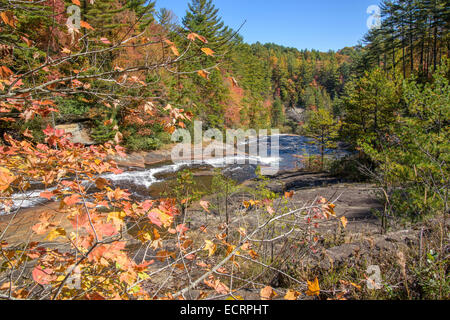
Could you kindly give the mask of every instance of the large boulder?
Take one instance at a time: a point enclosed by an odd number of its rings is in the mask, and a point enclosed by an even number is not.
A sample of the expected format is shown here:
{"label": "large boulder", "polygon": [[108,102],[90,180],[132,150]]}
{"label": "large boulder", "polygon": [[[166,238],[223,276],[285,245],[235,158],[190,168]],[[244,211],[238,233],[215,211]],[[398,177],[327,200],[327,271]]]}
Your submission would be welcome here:
{"label": "large boulder", "polygon": [[71,141],[74,143],[78,143],[86,145],[92,145],[96,143],[90,137],[88,129],[83,126],[82,124],[78,123],[74,123],[72,124],[68,124],[60,125],[56,126],[56,129],[63,130],[67,133],[71,133],[72,134]]}

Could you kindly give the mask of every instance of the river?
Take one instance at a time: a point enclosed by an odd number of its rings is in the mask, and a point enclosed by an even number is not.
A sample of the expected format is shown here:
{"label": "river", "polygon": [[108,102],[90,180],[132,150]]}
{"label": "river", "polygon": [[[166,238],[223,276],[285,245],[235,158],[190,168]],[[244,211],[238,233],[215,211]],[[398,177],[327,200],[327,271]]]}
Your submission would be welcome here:
{"label": "river", "polygon": [[[231,164],[223,158],[218,158],[201,161],[184,162],[180,163],[164,162],[140,170],[134,169],[125,171],[121,174],[110,174],[102,176],[111,181],[114,186],[130,190],[137,199],[157,198],[166,194],[170,193],[171,183],[176,179],[176,173],[183,169],[190,168],[200,189],[206,190],[210,189],[215,169],[220,168],[223,173],[238,182],[242,182],[256,177],[255,171],[258,165],[263,166],[269,166],[277,162],[279,163],[279,172],[303,167],[298,156],[303,155],[316,155],[320,154],[319,148],[311,143],[310,139],[302,136],[290,135],[278,135],[279,148],[271,149],[271,138],[258,141],[267,145],[268,154],[264,157],[247,157],[244,165],[242,156],[233,157],[235,163]],[[38,195],[45,190],[39,189],[33,189],[25,194],[14,194],[14,208],[29,208],[43,204],[47,201]],[[328,156],[342,156],[342,151],[325,150]],[[249,147],[258,143],[257,139],[250,139],[245,144]],[[272,155],[271,150],[276,151]]]}

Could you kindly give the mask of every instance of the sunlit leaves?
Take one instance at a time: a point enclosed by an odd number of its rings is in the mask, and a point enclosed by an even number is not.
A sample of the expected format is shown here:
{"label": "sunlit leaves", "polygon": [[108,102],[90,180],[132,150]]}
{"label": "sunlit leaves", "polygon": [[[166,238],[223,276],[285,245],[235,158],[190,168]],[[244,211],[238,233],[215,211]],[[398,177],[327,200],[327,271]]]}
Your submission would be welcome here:
{"label": "sunlit leaves", "polygon": [[209,48],[202,48],[201,51],[207,55],[209,56],[213,56],[215,52],[211,49]]}
{"label": "sunlit leaves", "polygon": [[66,232],[65,229],[61,228],[56,228],[49,233],[46,238],[47,240],[52,241],[60,237],[62,237],[66,236]]}
{"label": "sunlit leaves", "polygon": [[110,212],[108,215],[107,222],[112,221],[115,227],[120,230],[124,224],[124,220],[126,216],[125,212]]}

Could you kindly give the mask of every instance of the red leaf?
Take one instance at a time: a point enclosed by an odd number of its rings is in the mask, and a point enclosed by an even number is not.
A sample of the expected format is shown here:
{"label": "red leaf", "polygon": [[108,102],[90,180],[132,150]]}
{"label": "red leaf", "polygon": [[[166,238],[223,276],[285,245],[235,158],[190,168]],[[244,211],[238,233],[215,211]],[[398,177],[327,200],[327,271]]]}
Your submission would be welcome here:
{"label": "red leaf", "polygon": [[159,227],[163,226],[162,225],[162,223],[159,219],[160,215],[160,210],[156,209],[154,209],[148,214],[148,218],[149,218],[151,222]]}
{"label": "red leaf", "polygon": [[41,267],[38,266],[33,270],[32,275],[34,281],[42,285],[44,285],[48,284],[56,279],[56,276],[52,275],[53,271],[54,270],[48,269],[43,270]]}

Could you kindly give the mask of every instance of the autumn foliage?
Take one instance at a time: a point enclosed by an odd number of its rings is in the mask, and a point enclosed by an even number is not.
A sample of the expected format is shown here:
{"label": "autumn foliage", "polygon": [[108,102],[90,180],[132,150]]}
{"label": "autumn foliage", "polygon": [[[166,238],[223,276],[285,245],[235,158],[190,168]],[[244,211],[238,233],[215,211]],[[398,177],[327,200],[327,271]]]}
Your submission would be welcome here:
{"label": "autumn foliage", "polygon": [[[155,101],[145,94],[149,86],[146,76],[157,70],[169,69],[187,54],[164,34],[150,35],[151,27],[141,34],[135,25],[127,29],[119,29],[121,37],[95,34],[96,27],[82,20],[79,29],[67,28],[61,16],[45,35],[25,32],[28,22],[22,6],[33,7],[34,2],[9,1],[17,6],[1,8],[1,29],[19,36],[8,40],[0,69],[0,123],[29,122],[37,117],[47,120],[47,127],[41,129],[45,141],[37,142],[31,129],[23,130],[17,137],[5,132],[0,145],[0,211],[7,219],[0,229],[0,299],[184,299],[186,293],[198,286],[206,287],[199,298],[215,294],[229,296],[235,291],[227,279],[247,261],[261,264],[254,239],[267,227],[282,219],[303,220],[314,231],[319,222],[335,218],[334,206],[322,198],[310,206],[286,213],[275,210],[273,200],[264,199],[254,200],[250,205],[268,213],[267,221],[251,230],[236,227],[237,237],[228,240],[223,228],[216,234],[205,226],[192,230],[187,226],[174,199],[135,201],[130,191],[114,187],[103,175],[122,173],[112,158],[125,155],[125,149],[119,145],[124,137],[118,126],[113,127],[114,139],[104,144],[89,147],[71,142],[70,135],[52,125],[52,117],[59,112],[55,100],[80,95],[86,100],[94,99],[109,110],[122,109],[124,122],[145,123],[158,120],[169,133],[189,122],[193,115],[183,109]],[[19,198],[26,200],[38,184],[46,189],[38,197],[48,202],[38,221],[29,230],[28,237],[19,243],[8,243],[9,227],[21,211]],[[207,46],[209,41],[200,34],[188,32],[183,36],[193,45],[197,45],[204,56],[214,58],[215,52]],[[19,50],[18,58],[28,63],[28,69],[21,69],[8,57],[10,48],[29,48],[26,54]],[[173,286],[166,286],[167,271],[179,271],[190,279]],[[317,280],[305,286],[307,295],[317,296],[320,290]],[[277,296],[270,286],[261,290],[261,299],[271,299]],[[286,300],[299,298],[301,288],[286,292]],[[36,0],[35,10],[43,7],[51,12],[58,8]],[[162,46],[164,54],[145,60],[156,47]],[[313,231],[307,236],[312,251],[318,239]],[[207,79],[206,65],[192,74]],[[138,260],[135,247],[145,248],[144,258]],[[124,55],[131,53],[143,59],[124,61]],[[201,201],[200,206],[209,215],[208,201]],[[40,21],[43,26],[52,18],[51,14]],[[104,62],[105,56],[114,56],[113,62]],[[146,258],[148,249],[155,254],[150,260]],[[113,120],[105,119],[106,125],[114,125]],[[293,194],[287,193],[284,199],[289,199]],[[80,5],[79,1],[73,0],[73,5]],[[95,44],[92,50],[88,43]]]}

